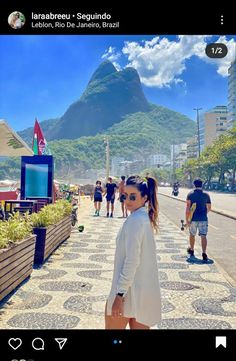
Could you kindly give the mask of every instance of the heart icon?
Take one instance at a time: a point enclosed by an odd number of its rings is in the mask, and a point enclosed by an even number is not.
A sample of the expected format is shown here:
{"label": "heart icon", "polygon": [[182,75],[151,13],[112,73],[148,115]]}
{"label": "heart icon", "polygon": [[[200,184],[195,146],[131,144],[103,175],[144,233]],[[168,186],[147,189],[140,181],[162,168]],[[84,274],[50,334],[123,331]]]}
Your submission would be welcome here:
{"label": "heart icon", "polygon": [[21,346],[22,342],[23,341],[19,338],[11,338],[8,340],[8,344],[11,345],[9,346],[15,350],[19,348]]}

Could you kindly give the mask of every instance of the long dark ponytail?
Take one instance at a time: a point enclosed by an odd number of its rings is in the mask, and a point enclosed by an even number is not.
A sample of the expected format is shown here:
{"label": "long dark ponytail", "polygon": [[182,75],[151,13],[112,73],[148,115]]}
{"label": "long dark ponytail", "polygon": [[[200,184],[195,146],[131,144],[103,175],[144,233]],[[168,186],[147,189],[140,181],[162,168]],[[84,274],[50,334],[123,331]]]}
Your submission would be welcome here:
{"label": "long dark ponytail", "polygon": [[154,230],[157,231],[158,229],[158,210],[157,189],[157,181],[156,179],[152,177],[142,178],[138,175],[134,175],[129,177],[126,182],[127,187],[129,185],[135,186],[141,193],[142,198],[143,197],[147,194],[148,209],[148,213],[151,224]]}

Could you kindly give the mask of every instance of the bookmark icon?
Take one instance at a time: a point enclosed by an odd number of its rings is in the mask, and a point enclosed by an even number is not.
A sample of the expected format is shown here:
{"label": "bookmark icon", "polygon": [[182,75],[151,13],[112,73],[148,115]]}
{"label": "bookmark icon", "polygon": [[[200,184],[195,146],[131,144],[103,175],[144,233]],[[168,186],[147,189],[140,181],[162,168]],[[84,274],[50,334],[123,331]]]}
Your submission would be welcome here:
{"label": "bookmark icon", "polygon": [[223,346],[221,347],[226,348],[226,345],[227,341],[226,336],[216,336],[215,343],[215,347],[218,348],[219,346]]}
{"label": "bookmark icon", "polygon": [[58,344],[59,346],[59,348],[61,351],[67,341],[69,339],[65,338],[55,338],[55,340]]}

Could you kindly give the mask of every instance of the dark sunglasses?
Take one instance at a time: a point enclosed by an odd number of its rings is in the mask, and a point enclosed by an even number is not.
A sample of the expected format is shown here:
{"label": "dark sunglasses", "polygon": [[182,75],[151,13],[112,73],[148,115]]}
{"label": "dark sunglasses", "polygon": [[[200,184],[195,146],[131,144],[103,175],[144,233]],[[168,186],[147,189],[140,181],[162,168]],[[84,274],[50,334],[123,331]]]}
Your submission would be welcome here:
{"label": "dark sunglasses", "polygon": [[132,195],[126,196],[128,195],[123,195],[122,197],[125,201],[127,198],[131,201],[135,201],[136,199],[136,195]]}

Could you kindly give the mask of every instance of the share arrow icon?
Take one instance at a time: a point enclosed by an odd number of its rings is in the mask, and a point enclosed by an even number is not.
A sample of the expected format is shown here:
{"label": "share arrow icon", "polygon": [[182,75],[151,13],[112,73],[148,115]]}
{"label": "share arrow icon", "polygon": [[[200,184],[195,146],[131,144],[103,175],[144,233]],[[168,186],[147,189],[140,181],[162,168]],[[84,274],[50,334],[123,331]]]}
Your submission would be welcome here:
{"label": "share arrow icon", "polygon": [[59,348],[61,351],[67,341],[69,339],[65,338],[55,338],[55,340],[58,344],[59,346]]}

